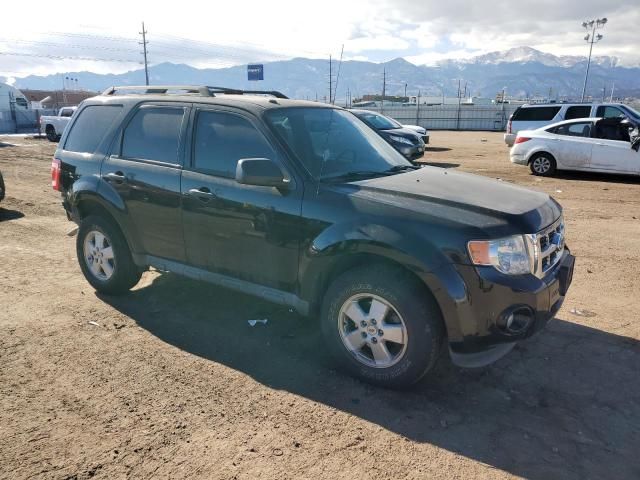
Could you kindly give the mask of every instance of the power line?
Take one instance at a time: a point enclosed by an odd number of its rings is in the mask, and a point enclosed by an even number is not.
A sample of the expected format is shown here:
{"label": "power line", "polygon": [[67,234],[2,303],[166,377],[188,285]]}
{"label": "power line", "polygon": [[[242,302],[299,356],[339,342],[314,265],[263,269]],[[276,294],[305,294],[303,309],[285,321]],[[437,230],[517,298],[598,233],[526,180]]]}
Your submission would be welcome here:
{"label": "power line", "polygon": [[132,63],[138,63],[137,61],[111,58],[80,57],[59,55],[47,54],[34,54],[14,52],[0,52],[0,55],[34,57],[39,58],[60,59],[79,60],[86,61],[109,62]]}
{"label": "power line", "polygon": [[131,49],[115,48],[96,45],[85,45],[69,44],[40,41],[32,41],[6,37],[0,38],[0,42],[5,42],[25,44],[37,46],[69,48],[74,49],[96,50],[96,49],[100,50],[118,52],[137,53],[136,50]]}

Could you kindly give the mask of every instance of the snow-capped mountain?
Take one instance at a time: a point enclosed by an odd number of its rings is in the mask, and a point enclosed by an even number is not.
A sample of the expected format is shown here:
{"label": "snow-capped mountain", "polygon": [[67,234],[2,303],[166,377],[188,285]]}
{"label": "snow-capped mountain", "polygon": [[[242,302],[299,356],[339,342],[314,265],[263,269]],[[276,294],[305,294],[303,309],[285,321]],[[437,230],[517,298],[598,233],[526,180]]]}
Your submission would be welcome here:
{"label": "snow-capped mountain", "polygon": [[[480,65],[496,65],[502,63],[539,63],[546,66],[555,67],[572,67],[577,64],[586,61],[588,57],[578,56],[558,56],[529,47],[522,46],[503,51],[497,51],[477,56],[461,62],[466,63],[472,63]],[[619,62],[618,57],[606,56],[593,56],[592,63],[605,67],[610,66],[616,66]]]}
{"label": "snow-capped mountain", "polygon": [[[528,47],[519,47],[501,52],[493,52],[464,60],[452,60],[441,62],[437,67],[413,64],[401,58],[382,63],[359,61],[344,61],[341,67],[337,98],[345,99],[347,88],[354,98],[367,94],[378,94],[382,91],[383,70],[386,70],[386,91],[388,95],[403,95],[406,83],[408,94],[415,95],[420,91],[422,95],[438,96],[444,93],[451,96],[457,95],[459,78],[469,95],[478,95],[492,98],[505,87],[511,96],[517,97],[553,94],[558,97],[575,98],[581,93],[586,65],[586,58],[577,56],[557,56]],[[177,84],[220,85],[238,88],[258,88],[279,90],[294,98],[324,99],[328,92],[328,60],[321,59],[295,58],[290,60],[265,63],[265,79],[258,84],[247,81],[246,64],[224,68],[199,69],[184,64],[162,63],[149,67],[151,84]],[[587,93],[595,98],[603,96],[603,89],[610,90],[614,82],[616,95],[640,97],[640,68],[620,65],[615,57],[593,57]],[[78,78],[84,88],[99,92],[111,85],[138,85],[144,83],[144,70],[136,70],[118,74],[102,75],[89,72],[69,72],[65,74]],[[60,74],[44,76],[32,76],[16,79],[16,88],[55,89],[60,87]],[[334,62],[334,73],[338,65]]]}

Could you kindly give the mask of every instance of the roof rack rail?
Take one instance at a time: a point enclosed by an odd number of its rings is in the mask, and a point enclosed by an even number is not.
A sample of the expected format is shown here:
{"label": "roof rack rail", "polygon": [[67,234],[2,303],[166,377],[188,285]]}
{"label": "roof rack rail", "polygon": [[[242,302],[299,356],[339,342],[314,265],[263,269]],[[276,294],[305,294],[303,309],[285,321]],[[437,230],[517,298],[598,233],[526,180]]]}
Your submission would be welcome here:
{"label": "roof rack rail", "polygon": [[102,95],[108,96],[117,94],[118,92],[135,91],[141,92],[145,94],[165,94],[173,90],[181,91],[188,94],[196,94],[207,97],[213,96],[217,93],[231,95],[256,94],[268,95],[283,99],[289,98],[279,91],[257,90],[245,90],[211,86],[177,85],[145,85],[143,86],[112,86],[103,91]]}

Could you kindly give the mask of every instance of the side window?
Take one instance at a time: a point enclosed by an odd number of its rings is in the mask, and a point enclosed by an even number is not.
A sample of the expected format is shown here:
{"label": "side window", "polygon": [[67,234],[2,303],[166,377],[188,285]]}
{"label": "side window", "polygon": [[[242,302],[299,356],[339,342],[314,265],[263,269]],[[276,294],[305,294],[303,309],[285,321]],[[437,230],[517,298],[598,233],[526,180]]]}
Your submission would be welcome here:
{"label": "side window", "polygon": [[178,151],[181,129],[185,110],[181,107],[157,107],[142,107],[133,117],[125,129],[122,141],[122,157],[132,159],[144,159],[174,164],[178,164]]}
{"label": "side window", "polygon": [[568,120],[580,118],[586,118],[590,116],[591,109],[591,105],[585,105],[583,106],[574,106],[568,107],[565,116],[565,120]]}
{"label": "side window", "polygon": [[581,122],[579,123],[572,123],[564,125],[557,126],[554,133],[560,135],[582,137],[590,137],[591,131],[591,122]]}
{"label": "side window", "polygon": [[200,111],[197,116],[194,144],[194,168],[229,178],[235,178],[237,163],[240,159],[251,158],[267,158],[274,159],[277,155],[264,137],[248,120],[235,114],[207,111]]}
{"label": "side window", "polygon": [[606,118],[617,118],[624,115],[624,114],[619,108],[611,106],[600,106],[597,110],[596,116]]}
{"label": "side window", "polygon": [[72,152],[87,153],[94,153],[104,135],[108,132],[114,121],[121,111],[121,106],[117,105],[96,105],[86,107],[80,111],[65,142],[64,150]]}
{"label": "side window", "polygon": [[560,106],[554,106],[552,107],[527,107],[529,108],[522,107],[514,112],[512,120],[515,121],[551,121],[557,114],[561,108]]}

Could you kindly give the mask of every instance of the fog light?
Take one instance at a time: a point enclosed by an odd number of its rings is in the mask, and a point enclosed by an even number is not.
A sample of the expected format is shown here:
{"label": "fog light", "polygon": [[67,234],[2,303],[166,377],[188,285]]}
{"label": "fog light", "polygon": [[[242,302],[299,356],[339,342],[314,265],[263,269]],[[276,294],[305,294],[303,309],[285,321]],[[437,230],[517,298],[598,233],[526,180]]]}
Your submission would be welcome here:
{"label": "fog light", "polygon": [[534,319],[534,312],[528,307],[523,306],[506,310],[499,318],[497,324],[500,329],[509,334],[513,335],[521,333],[528,329]]}

